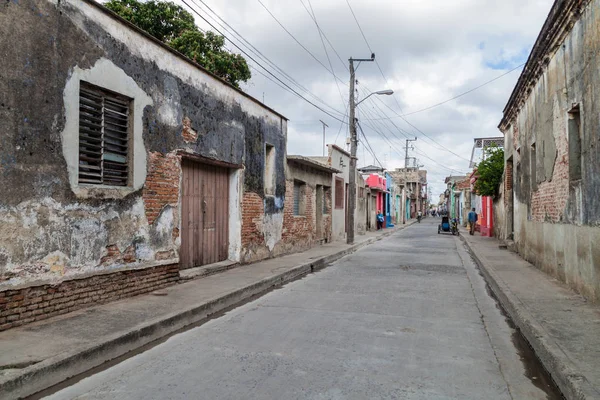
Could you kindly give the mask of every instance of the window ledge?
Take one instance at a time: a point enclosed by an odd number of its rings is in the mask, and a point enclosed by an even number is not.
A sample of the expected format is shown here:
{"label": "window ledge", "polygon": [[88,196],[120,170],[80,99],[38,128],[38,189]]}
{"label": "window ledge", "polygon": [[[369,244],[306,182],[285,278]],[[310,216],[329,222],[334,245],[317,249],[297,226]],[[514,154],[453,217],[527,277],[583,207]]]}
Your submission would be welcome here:
{"label": "window ledge", "polygon": [[121,199],[136,191],[134,188],[130,187],[113,186],[95,185],[80,185],[72,189],[77,198],[90,199]]}

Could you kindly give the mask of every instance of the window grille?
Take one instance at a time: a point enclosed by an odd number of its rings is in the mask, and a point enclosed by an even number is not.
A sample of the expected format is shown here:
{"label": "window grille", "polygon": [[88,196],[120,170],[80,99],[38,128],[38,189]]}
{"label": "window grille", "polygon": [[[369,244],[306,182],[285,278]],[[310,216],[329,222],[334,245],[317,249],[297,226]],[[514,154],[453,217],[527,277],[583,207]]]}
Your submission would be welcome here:
{"label": "window grille", "polygon": [[129,149],[130,99],[82,84],[80,91],[79,107],[79,183],[116,186],[127,186],[129,174]]}

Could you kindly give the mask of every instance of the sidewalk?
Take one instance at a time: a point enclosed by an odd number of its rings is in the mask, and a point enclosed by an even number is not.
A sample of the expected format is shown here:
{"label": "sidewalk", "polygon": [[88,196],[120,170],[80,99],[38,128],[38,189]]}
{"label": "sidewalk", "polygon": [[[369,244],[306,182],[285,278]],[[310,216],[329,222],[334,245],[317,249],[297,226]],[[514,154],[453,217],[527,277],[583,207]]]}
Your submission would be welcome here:
{"label": "sidewalk", "polygon": [[499,248],[500,243],[497,239],[465,235],[460,235],[471,251],[493,293],[527,340],[564,395],[568,399],[600,399],[600,306],[589,303],[582,297],[548,275],[540,271],[514,253]]}
{"label": "sidewalk", "polygon": [[151,294],[129,298],[99,306],[88,308],[0,333],[0,399],[13,399],[31,395],[128,353],[133,352],[150,343],[165,337],[185,327],[202,321],[274,288],[319,269],[344,256],[414,223],[413,222],[379,232],[369,232],[365,235],[357,235],[353,246],[338,242],[315,247],[307,251],[238,267],[221,273],[175,285]]}

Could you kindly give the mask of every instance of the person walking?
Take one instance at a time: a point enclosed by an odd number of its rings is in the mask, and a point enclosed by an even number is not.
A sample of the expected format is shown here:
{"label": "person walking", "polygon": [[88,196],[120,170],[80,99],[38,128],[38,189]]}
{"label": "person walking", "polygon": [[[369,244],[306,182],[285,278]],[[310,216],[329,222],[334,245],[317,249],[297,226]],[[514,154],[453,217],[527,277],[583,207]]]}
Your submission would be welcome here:
{"label": "person walking", "polygon": [[376,218],[377,222],[377,230],[379,230],[383,228],[384,217],[380,210],[379,211],[378,209]]}
{"label": "person walking", "polygon": [[475,225],[478,219],[478,216],[476,212],[475,213],[475,208],[472,208],[472,211],[469,212],[468,217],[468,221],[470,225],[469,231],[470,235],[474,235],[475,227]]}

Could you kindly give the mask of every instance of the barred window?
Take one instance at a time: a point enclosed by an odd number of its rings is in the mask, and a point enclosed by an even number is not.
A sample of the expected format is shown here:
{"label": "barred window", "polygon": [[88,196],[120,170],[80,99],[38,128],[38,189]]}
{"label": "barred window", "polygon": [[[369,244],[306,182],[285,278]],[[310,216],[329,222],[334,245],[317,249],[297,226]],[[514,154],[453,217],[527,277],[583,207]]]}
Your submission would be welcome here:
{"label": "barred window", "polygon": [[114,186],[127,186],[129,179],[129,149],[130,111],[131,99],[81,82],[79,102],[79,168],[78,183]]}

